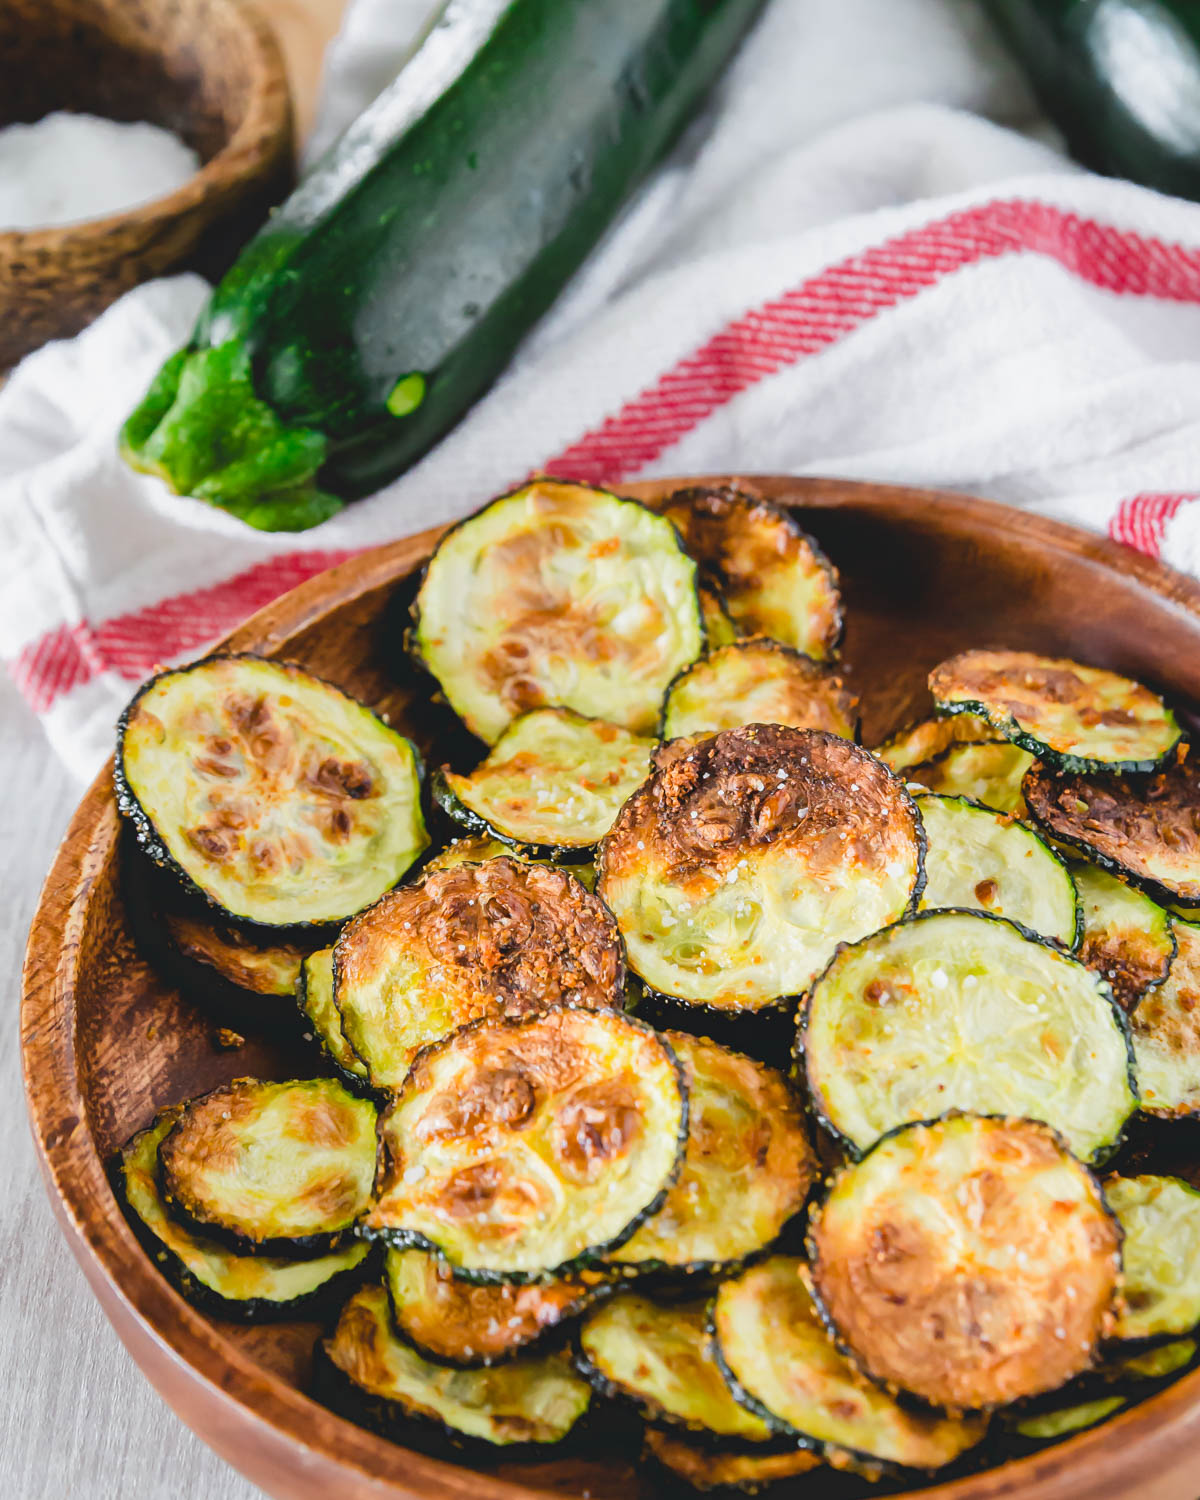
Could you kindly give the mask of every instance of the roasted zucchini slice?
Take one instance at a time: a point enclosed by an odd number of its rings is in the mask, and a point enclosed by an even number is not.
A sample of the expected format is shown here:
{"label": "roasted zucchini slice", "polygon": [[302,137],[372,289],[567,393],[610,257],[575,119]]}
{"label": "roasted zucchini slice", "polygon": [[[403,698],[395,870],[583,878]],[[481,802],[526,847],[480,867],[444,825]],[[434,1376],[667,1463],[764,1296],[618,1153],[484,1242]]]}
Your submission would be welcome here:
{"label": "roasted zucchini slice", "polygon": [[336,1310],[365,1273],[370,1247],[360,1241],[318,1258],[292,1260],[234,1254],[215,1241],[197,1236],[170,1218],[158,1188],[158,1152],[161,1142],[177,1123],[184,1106],[172,1106],[160,1113],[151,1126],[135,1135],[122,1150],[113,1172],[114,1185],[132,1227],[157,1267],[186,1299],[208,1315],[243,1322],[320,1318]]}
{"label": "roasted zucchini slice", "polygon": [[601,902],[564,870],[498,857],[483,863],[438,871],[393,892],[345,928],[335,948],[335,997],[347,1040],[366,1065],[374,1086],[393,1090],[401,1085],[418,1050],[479,1017],[520,1016],[564,1001],[593,1008],[623,1004],[625,969],[621,940],[614,919]]}
{"label": "roasted zucchini slice", "polygon": [[306,958],[302,966],[296,992],[298,1004],[316,1039],[347,1085],[356,1090],[368,1082],[367,1069],[345,1038],[341,1023],[341,1017],[334,1002],[333,951],[332,947],[319,950]]}
{"label": "roasted zucchini slice", "polygon": [[781,1481],[798,1476],[820,1466],[822,1461],[816,1453],[802,1449],[778,1452],[757,1453],[717,1447],[671,1431],[647,1428],[644,1437],[645,1455],[671,1474],[701,1492],[726,1489],[752,1495]]}
{"label": "roasted zucchini slice", "polygon": [[917,802],[927,840],[925,862],[926,884],[921,901],[921,909],[975,908],[1009,919],[1039,935],[1056,940],[1071,950],[1077,945],[1081,926],[1080,904],[1074,881],[1064,861],[1031,829],[1008,816],[963,797],[918,795]]}
{"label": "roasted zucchini slice", "polygon": [[1166,978],[1175,955],[1177,943],[1169,914],[1143,893],[1107,871],[1090,864],[1072,863],[1071,868],[1083,911],[1084,933],[1077,955],[1085,965],[1107,980],[1116,998],[1126,1012],[1132,1012],[1146,991],[1161,984]]}
{"label": "roasted zucchini slice", "polygon": [[1033,757],[1019,746],[1004,742],[966,743],[952,747],[933,760],[910,768],[903,773],[908,782],[917,784],[936,794],[965,797],[1003,813],[1023,816],[1025,811],[1022,789],[1024,777],[1033,763]]}
{"label": "roasted zucchini slice", "polygon": [[768,1425],[737,1403],[712,1355],[707,1333],[707,1301],[658,1303],[633,1291],[616,1296],[587,1315],[579,1332],[577,1365],[599,1394],[631,1404],[649,1424],[764,1444],[774,1436]]}
{"label": "roasted zucchini slice", "polygon": [[455,1276],[439,1257],[422,1249],[387,1249],[385,1277],[395,1332],[429,1361],[460,1367],[478,1367],[502,1363],[540,1343],[610,1290],[612,1284],[597,1276],[560,1278],[523,1286],[501,1285],[481,1286]]}
{"label": "roasted zucchini slice", "polygon": [[913,721],[897,731],[874,750],[877,757],[892,770],[899,773],[937,759],[951,749],[963,744],[998,743],[995,731],[985,719],[965,713],[951,716]]}
{"label": "roasted zucchini slice", "polygon": [[640,504],[585,485],[542,479],[501,497],[447,532],[431,556],[414,605],[410,647],[470,730],[490,745],[513,719],[533,709],[557,705],[621,725],[639,734],[653,734],[666,684],[704,649],[704,634],[695,567],[670,523]]}
{"label": "roasted zucchini slice", "polygon": [[648,775],[653,741],[611,723],[585,717],[565,708],[536,709],[514,720],[496,742],[486,759],[466,777],[444,768],[434,779],[434,796],[447,814],[474,832],[491,834],[504,842],[549,855],[566,857],[591,848],[610,828],[622,804]]}
{"label": "roasted zucchini slice", "polygon": [[710,1317],[714,1353],[737,1400],[776,1432],[808,1446],[820,1445],[834,1461],[844,1458],[867,1464],[930,1471],[944,1467],[980,1441],[986,1430],[985,1422],[909,1410],[862,1376],[835,1346],[812,1299],[806,1265],[793,1257],[773,1256],[718,1287]]}
{"label": "roasted zucchini slice", "polygon": [[234,919],[268,928],[337,923],[370,904],[398,881],[427,843],[420,802],[420,764],[413,745],[349,695],[291,664],[244,655],[213,657],[154,677],[141,688],[121,717],[115,763],[116,800],[146,853]]}
{"label": "roasted zucchini slice", "polygon": [[707,647],[711,650],[727,645],[738,639],[737,629],[718,591],[708,583],[701,581],[698,588]]}
{"label": "roasted zucchini slice", "polygon": [[1164,982],[1144,995],[1130,1019],[1140,1106],[1145,1113],[1169,1118],[1200,1115],[1200,924],[1172,918],[1172,927],[1178,948]]}
{"label": "roasted zucchini slice", "polygon": [[[481,863],[494,858],[505,857],[528,863],[555,863],[555,861],[533,858],[527,853],[491,836],[472,835],[452,840],[449,845],[425,863],[420,873],[422,877],[440,870],[453,868],[465,864]],[[594,890],[595,880],[594,864],[571,861],[570,872],[589,891]]]}
{"label": "roasted zucchini slice", "polygon": [[1175,1338],[1192,1333],[1200,1324],[1200,1191],[1177,1178],[1147,1175],[1132,1178],[1112,1177],[1104,1183],[1108,1203],[1117,1216],[1123,1232],[1124,1304],[1112,1333],[1121,1340]]}
{"label": "roasted zucchini slice", "polygon": [[678,528],[687,550],[713,579],[738,630],[746,636],[768,636],[822,661],[836,654],[842,631],[842,612],[836,572],[812,538],[801,529],[789,511],[755,496],[732,489],[694,488],[674,493],[664,508],[664,515]]}
{"label": "roasted zucchini slice", "polygon": [[669,687],[662,709],[661,732],[663,739],[695,736],[756,723],[788,725],[792,727],[823,730],[852,740],[856,733],[858,700],[848,691],[842,678],[821,663],[775,640],[759,638],[738,642],[712,651],[682,672]]}
{"label": "roasted zucchini slice", "polygon": [[376,1153],[374,1104],[350,1094],[338,1080],[326,1078],[278,1083],[242,1077],[188,1103],[159,1146],[160,1187],[169,1211],[188,1226],[243,1253],[290,1256],[323,1254],[341,1244],[370,1203]]}
{"label": "roasted zucchini slice", "polygon": [[1081,1158],[1094,1161],[1109,1154],[1135,1104],[1126,1022],[1104,982],[1066,953],[1005,921],[979,912],[926,913],[841,949],[814,986],[801,1020],[799,1040],[812,1102],[822,1121],[856,1154],[896,1127],[950,1109],[1032,1116],[1058,1129]]}
{"label": "roasted zucchini slice", "polygon": [[682,1070],[669,1045],[648,1027],[615,1011],[563,1007],[527,1018],[479,1021],[421,1052],[395,1101],[380,1119],[381,1155],[377,1202],[365,1221],[364,1230],[397,1245],[435,1249],[466,1280],[524,1283],[570,1273],[623,1244],[661,1204],[680,1171],[687,1136],[688,1108]]}
{"label": "roasted zucchini slice", "polygon": [[1011,1423],[1012,1430],[1021,1437],[1039,1441],[1053,1441],[1093,1427],[1129,1404],[1123,1396],[1108,1396],[1056,1409],[1017,1417]]}
{"label": "roasted zucchini slice", "polygon": [[529,1355],[495,1368],[455,1369],[428,1361],[395,1334],[390,1324],[388,1295],[382,1286],[361,1288],[346,1304],[333,1335],[322,1343],[317,1388],[341,1413],[397,1441],[407,1443],[423,1423],[431,1433],[480,1453],[501,1447],[509,1458],[529,1444],[536,1450],[562,1441],[588,1409],[592,1391],[563,1355]]}
{"label": "roasted zucchini slice", "polygon": [[762,1010],[804,991],[838,946],[899,918],[920,895],[924,838],[915,805],[901,783],[865,750],[830,733],[758,725],[726,731],[693,745],[679,741],[656,757],[656,771],[625,805],[597,853],[598,893],[617,917],[633,970],[654,990],[683,1001],[729,1011]]}
{"label": "roasted zucchini slice", "polygon": [[723,1275],[750,1255],[769,1246],[804,1203],[819,1167],[807,1137],[801,1110],[782,1074],[748,1057],[676,1030],[665,1033],[683,1068],[689,1096],[689,1132],[682,1173],[660,1209],[611,1258],[616,1264],[644,1269],[666,1268]]}
{"label": "roasted zucchini slice", "polygon": [[1036,763],[1025,777],[1023,789],[1030,814],[1055,840],[1079,851],[1086,859],[1134,880],[1163,904],[1187,909],[1200,907],[1200,757],[1189,757],[1150,777],[1056,775]]}
{"label": "roasted zucchini slice", "polygon": [[1099,1342],[1111,1332],[1121,1267],[1121,1235],[1097,1181],[1053,1131],[1038,1121],[959,1115],[902,1127],[879,1142],[861,1161],[841,1167],[809,1225],[808,1248],[816,1299],[845,1351],[871,1379],[950,1411],[985,1410],[1055,1389],[1092,1365]]}
{"label": "roasted zucchini slice", "polygon": [[939,712],[951,714],[965,712],[986,718],[1002,735],[1063,772],[1150,771],[1161,765],[1180,742],[1182,730],[1161,698],[1137,682],[1107,670],[1025,652],[1001,650],[969,650],[942,663],[930,673],[929,688]]}
{"label": "roasted zucchini slice", "polygon": [[1192,1363],[1196,1356],[1198,1347],[1196,1339],[1183,1339],[1156,1346],[1139,1353],[1125,1356],[1107,1363],[1102,1372],[1107,1379],[1120,1380],[1150,1381],[1168,1378]]}

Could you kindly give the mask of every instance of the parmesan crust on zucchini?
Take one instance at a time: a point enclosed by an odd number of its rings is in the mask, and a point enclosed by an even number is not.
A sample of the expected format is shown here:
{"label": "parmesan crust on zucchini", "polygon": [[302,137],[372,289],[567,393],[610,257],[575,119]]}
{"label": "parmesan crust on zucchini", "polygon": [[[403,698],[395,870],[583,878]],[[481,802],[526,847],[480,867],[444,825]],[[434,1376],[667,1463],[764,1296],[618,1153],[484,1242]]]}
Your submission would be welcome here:
{"label": "parmesan crust on zucchini", "polygon": [[541,479],[496,500],[445,533],[430,559],[413,608],[412,651],[438,682],[447,700],[473,733],[491,745],[514,718],[533,709],[557,705],[612,722],[640,734],[654,733],[663,691],[677,672],[699,655],[705,643],[694,562],[685,554],[672,524],[640,504],[585,485]]}
{"label": "parmesan crust on zucchini", "polygon": [[243,655],[217,656],[157,676],[140,689],[121,718],[115,764],[116,799],[146,853],[235,920],[268,928],[339,923],[371,903],[398,881],[428,842],[420,807],[420,762],[410,742],[341,690],[291,664]]}
{"label": "parmesan crust on zucchini", "polygon": [[955,747],[963,744],[998,743],[995,731],[985,719],[966,713],[946,717],[930,718],[911,722],[896,732],[874,749],[876,756],[893,771],[900,773],[933,761]]}
{"label": "parmesan crust on zucchini", "polygon": [[836,1172],[826,1198],[810,1221],[808,1244],[815,1294],[839,1341],[868,1377],[950,1411],[988,1409],[1054,1389],[1092,1365],[1099,1343],[1112,1329],[1121,1266],[1120,1233],[1096,1180],[1050,1128],[1036,1121],[959,1115],[903,1127],[881,1140],[865,1158]]}
{"label": "parmesan crust on zucchini", "polygon": [[344,929],[334,950],[335,998],[347,1040],[362,1059],[376,1088],[399,1088],[420,1048],[481,1017],[520,1017],[560,1002],[596,1008],[623,1004],[625,971],[621,941],[613,918],[601,902],[565,871],[500,857],[479,865],[463,865],[426,875],[421,881],[399,888]]}
{"label": "parmesan crust on zucchini", "polygon": [[1104,1183],[1107,1200],[1123,1228],[1124,1302],[1113,1332],[1118,1340],[1144,1340],[1179,1337],[1193,1332],[1200,1324],[1200,1191],[1177,1178],[1147,1175],[1130,1178],[1113,1176]]}
{"label": "parmesan crust on zucchini", "polygon": [[872,755],[846,740],[823,732],[757,725],[663,748],[650,779],[628,800],[598,852],[598,893],[614,913],[626,943],[631,968],[651,987],[663,995],[725,1011],[761,1010],[804,992],[841,942],[851,941],[901,916],[920,893],[924,839],[915,805],[901,784]]}
{"label": "parmesan crust on zucchini", "polygon": [[858,1153],[896,1126],[954,1108],[982,1113],[1022,1114],[1045,1121],[1063,1134],[1081,1159],[1097,1160],[1111,1152],[1135,1104],[1126,1024],[1105,983],[1064,952],[1003,920],[980,912],[926,913],[841,949],[814,986],[802,1019],[798,1042],[814,1107],[826,1125]]}
{"label": "parmesan crust on zucchini", "polygon": [[607,722],[586,718],[568,709],[548,708],[533,711],[514,720],[499,738],[484,761],[467,776],[444,769],[434,779],[434,795],[447,814],[474,832],[489,833],[506,843],[566,857],[590,848],[607,832],[623,803],[647,776],[654,741]]}
{"label": "parmesan crust on zucchini", "polygon": [[1172,927],[1178,947],[1164,983],[1144,994],[1130,1018],[1137,1081],[1142,1112],[1167,1118],[1200,1115],[1200,924],[1173,917]]}
{"label": "parmesan crust on zucchini", "polygon": [[[557,861],[531,856],[527,851],[516,848],[494,837],[483,835],[471,835],[451,840],[448,845],[424,864],[420,874],[421,878],[440,870],[451,869],[464,864],[476,864],[503,857],[534,864],[551,864]],[[595,886],[595,869],[593,864],[571,861],[570,874],[590,892]]]}
{"label": "parmesan crust on zucchini", "polygon": [[1001,735],[1063,771],[1149,771],[1162,764],[1182,739],[1179,725],[1160,697],[1137,682],[1107,670],[1021,651],[971,650],[943,662],[930,673],[929,688],[940,713],[964,712],[985,718]]}
{"label": "parmesan crust on zucchini", "polygon": [[1072,863],[1071,868],[1083,912],[1084,930],[1078,954],[1081,961],[1108,982],[1119,1004],[1129,1014],[1148,990],[1161,984],[1166,978],[1178,946],[1169,914],[1142,892],[1102,868],[1090,864]]}
{"label": "parmesan crust on zucchini", "polygon": [[423,1050],[380,1124],[381,1150],[376,1204],[365,1220],[364,1230],[396,1244],[432,1248],[466,1279],[523,1283],[572,1272],[625,1242],[661,1204],[681,1169],[689,1113],[682,1072],[670,1046],[648,1027],[617,1012],[564,1007],[520,1020],[480,1021]]}
{"label": "parmesan crust on zucchini", "polygon": [[855,737],[858,703],[841,678],[828,667],[774,639],[755,638],[713,650],[686,669],[671,683],[663,704],[661,730],[663,739],[695,736],[756,723],[822,730],[850,739]]}

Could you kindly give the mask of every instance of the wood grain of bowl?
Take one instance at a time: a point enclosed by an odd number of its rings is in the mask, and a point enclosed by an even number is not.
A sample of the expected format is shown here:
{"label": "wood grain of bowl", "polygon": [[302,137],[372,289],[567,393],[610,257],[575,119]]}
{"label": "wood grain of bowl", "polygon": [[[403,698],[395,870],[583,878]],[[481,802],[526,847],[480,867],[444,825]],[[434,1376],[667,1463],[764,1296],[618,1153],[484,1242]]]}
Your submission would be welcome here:
{"label": "wood grain of bowl", "polygon": [[0,5],[0,125],[33,121],[59,108],[126,121],[145,120],[173,131],[198,152],[202,168],[171,194],[112,216],[52,228],[0,232],[0,371],[48,339],[75,334],[115,299],[141,281],[191,264],[214,275],[287,188],[292,162],[292,114],[286,74],[274,33],[247,0],[4,0]]}
{"label": "wood grain of bowl", "polygon": [[[312,1324],[244,1329],[203,1318],[176,1294],[141,1251],[109,1191],[103,1167],[111,1152],[160,1107],[242,1073],[288,1076],[297,1059],[257,1042],[233,1053],[214,1050],[205,1020],[144,966],[133,950],[120,898],[117,815],[106,768],[81,802],[47,880],[29,940],[21,1020],[28,1105],[49,1193],[69,1242],[120,1338],[165,1399],[203,1439],[270,1494],[294,1500],[501,1500],[590,1495],[595,1500],[652,1500],[658,1492],[625,1455],[600,1463],[562,1461],[485,1473],[436,1461],[379,1440],[308,1400],[303,1391],[316,1329]],[[1168,691],[1188,713],[1200,702],[1200,586],[1153,561],[1063,525],[967,497],[814,479],[758,478],[739,482],[793,506],[841,570],[847,608],[846,664],[867,706],[867,744],[925,707],[924,675],[937,660],[969,644],[996,643],[1066,654],[1132,674]],[[429,751],[430,716],[422,690],[400,661],[396,610],[438,533],[429,532],[371,551],[306,583],[252,617],[229,643],[295,658],[381,708]],[[921,1491],[929,1500],[1195,1500],[1200,1487],[1200,1375],[1197,1371],[1102,1426],[1020,1461]],[[819,1470],[778,1491],[785,1499],[825,1500]],[[623,487],[653,502],[678,481]]]}

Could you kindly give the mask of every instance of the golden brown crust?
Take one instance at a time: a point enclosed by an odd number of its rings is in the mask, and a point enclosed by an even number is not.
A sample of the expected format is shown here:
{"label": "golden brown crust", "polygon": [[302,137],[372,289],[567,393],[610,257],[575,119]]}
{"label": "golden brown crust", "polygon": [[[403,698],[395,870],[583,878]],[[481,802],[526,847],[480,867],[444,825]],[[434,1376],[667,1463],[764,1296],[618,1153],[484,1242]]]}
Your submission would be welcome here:
{"label": "golden brown crust", "polygon": [[1086,931],[1076,956],[1084,965],[1107,981],[1117,1001],[1126,1013],[1132,1013],[1147,990],[1161,981],[1165,972],[1161,947],[1148,935],[1131,929],[1113,930]]}
{"label": "golden brown crust", "polygon": [[700,1491],[734,1487],[752,1494],[760,1488],[807,1472],[820,1466],[822,1460],[817,1454],[804,1450],[760,1455],[751,1453],[725,1452],[661,1430],[647,1428],[645,1434],[646,1451],[658,1462]]}
{"label": "golden brown crust", "polygon": [[171,942],[182,956],[209,969],[238,987],[260,995],[289,995],[294,992],[301,964],[316,942],[306,945],[289,942],[277,942],[266,946],[252,942],[245,933],[227,923],[169,910],[161,913],[161,919]]}

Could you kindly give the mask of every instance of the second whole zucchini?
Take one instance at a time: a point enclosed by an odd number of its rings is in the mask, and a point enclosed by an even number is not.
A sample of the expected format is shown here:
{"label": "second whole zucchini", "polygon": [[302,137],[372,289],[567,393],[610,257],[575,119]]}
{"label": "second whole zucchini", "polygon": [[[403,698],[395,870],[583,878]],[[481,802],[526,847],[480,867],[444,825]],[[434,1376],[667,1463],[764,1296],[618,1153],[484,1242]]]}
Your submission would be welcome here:
{"label": "second whole zucchini", "polygon": [[395,83],[359,118],[250,243],[214,293],[187,348],[172,356],[122,430],[122,450],[129,464],[266,530],[304,530],[398,475],[449,429],[494,380],[527,330],[543,314],[607,228],[619,207],[675,137],[761,7],[763,0],[450,0]]}

